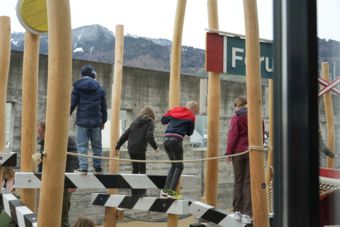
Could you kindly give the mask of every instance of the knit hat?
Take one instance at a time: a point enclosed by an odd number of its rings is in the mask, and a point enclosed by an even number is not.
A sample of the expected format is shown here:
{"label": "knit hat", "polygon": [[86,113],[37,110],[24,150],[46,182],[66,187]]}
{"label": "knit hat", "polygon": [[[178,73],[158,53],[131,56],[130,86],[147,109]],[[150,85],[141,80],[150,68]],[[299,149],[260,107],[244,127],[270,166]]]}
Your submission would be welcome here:
{"label": "knit hat", "polygon": [[94,68],[90,65],[83,65],[85,66],[81,67],[80,72],[82,77],[85,76],[89,76],[93,78],[97,77],[96,76],[96,72]]}

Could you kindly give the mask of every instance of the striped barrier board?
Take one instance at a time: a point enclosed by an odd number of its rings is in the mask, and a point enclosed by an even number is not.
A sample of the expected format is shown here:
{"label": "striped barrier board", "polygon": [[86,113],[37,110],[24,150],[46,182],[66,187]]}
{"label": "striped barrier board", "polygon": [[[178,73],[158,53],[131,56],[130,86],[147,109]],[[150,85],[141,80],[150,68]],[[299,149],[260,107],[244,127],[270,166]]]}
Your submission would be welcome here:
{"label": "striped barrier board", "polygon": [[35,214],[26,206],[16,197],[13,194],[9,193],[3,193],[2,196],[4,210],[19,227],[37,227],[37,218]]}
{"label": "striped barrier board", "polygon": [[[197,227],[200,226],[205,226],[210,227],[214,226],[233,227],[253,227],[253,224],[246,224],[241,221],[236,220],[229,216],[230,212],[229,213],[221,210],[219,210],[212,206],[206,204],[199,201],[191,201],[189,204],[189,212],[198,218],[210,222],[208,223],[202,223],[192,224],[193,226],[197,225]],[[268,214],[270,226],[273,226],[273,220],[274,214],[270,213]]]}
{"label": "striped barrier board", "polygon": [[[86,175],[82,175],[79,173],[65,173],[65,188],[92,189],[104,189],[108,188],[131,189],[163,189],[167,176],[163,175],[157,175],[135,174],[95,174],[89,173]],[[41,173],[23,172],[15,172],[15,184],[16,188],[41,188]],[[184,177],[192,177],[192,175],[184,175]]]}
{"label": "striped barrier board", "polygon": [[219,210],[214,207],[199,201],[191,201],[189,205],[189,212],[198,218],[203,219],[210,222],[220,226],[227,227],[243,227],[247,225],[242,222],[237,220],[236,220],[229,216],[227,212]]}
{"label": "striped barrier board", "polygon": [[91,196],[91,204],[100,206],[109,207],[128,209],[148,211],[158,212],[171,214],[182,215],[188,214],[188,208],[189,200],[179,200],[163,198],[151,197],[142,197],[119,195],[113,195],[102,193],[93,193]]}
{"label": "striped barrier board", "polygon": [[17,153],[13,152],[3,152],[5,153],[0,153],[0,166],[16,166],[17,158]]}

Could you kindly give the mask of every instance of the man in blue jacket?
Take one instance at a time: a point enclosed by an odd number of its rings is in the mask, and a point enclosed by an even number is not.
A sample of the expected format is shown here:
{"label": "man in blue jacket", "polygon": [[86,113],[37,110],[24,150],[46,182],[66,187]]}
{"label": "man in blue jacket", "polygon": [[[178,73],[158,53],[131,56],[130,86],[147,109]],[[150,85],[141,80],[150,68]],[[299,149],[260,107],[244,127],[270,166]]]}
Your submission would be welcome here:
{"label": "man in blue jacket", "polygon": [[[104,127],[104,125],[107,120],[107,108],[105,91],[96,79],[96,70],[90,65],[85,65],[80,70],[82,78],[75,82],[74,81],[71,100],[71,109],[70,111],[71,115],[77,106],[76,120],[77,130],[77,151],[81,154],[87,154],[88,150],[88,143],[90,139],[94,157],[95,156],[102,156],[102,150],[101,131]],[[79,167],[78,171],[86,176],[88,169],[88,161],[86,157],[79,157]],[[102,173],[101,159],[93,159],[93,167],[96,174]]]}

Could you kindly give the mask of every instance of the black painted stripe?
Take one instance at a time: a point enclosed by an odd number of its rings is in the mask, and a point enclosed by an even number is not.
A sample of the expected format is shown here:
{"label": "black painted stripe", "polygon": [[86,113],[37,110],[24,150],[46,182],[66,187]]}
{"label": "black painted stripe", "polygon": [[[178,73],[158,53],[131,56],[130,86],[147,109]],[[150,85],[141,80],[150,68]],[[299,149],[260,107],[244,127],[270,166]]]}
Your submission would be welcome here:
{"label": "black painted stripe", "polygon": [[42,174],[41,173],[34,173],[34,174],[41,182]]}
{"label": "black painted stripe", "polygon": [[77,186],[65,175],[64,187],[67,188],[77,188]]}
{"label": "black painted stripe", "polygon": [[172,199],[156,199],[155,201],[150,208],[149,211],[159,212],[164,213],[166,213],[171,206],[174,202],[176,200]]}
{"label": "black painted stripe", "polygon": [[156,188],[163,189],[164,187],[167,176],[153,175],[148,175],[149,179],[158,187]]}
{"label": "black painted stripe", "polygon": [[18,154],[14,153],[12,155],[5,160],[3,161],[1,165],[4,166],[16,166],[17,162],[17,155]]}
{"label": "black painted stripe", "polygon": [[98,194],[92,204],[95,205],[99,205],[104,206],[108,199],[109,199],[110,195],[111,194],[107,194],[101,193],[103,194]]}
{"label": "black painted stripe", "polygon": [[130,184],[126,181],[122,175],[96,175],[97,179],[106,187],[104,188],[125,188],[130,189],[132,188]]}
{"label": "black painted stripe", "polygon": [[118,205],[118,209],[119,208],[134,209],[133,208],[136,204],[139,199],[139,197],[135,196],[133,196],[135,197],[125,196],[121,203]]}
{"label": "black painted stripe", "polygon": [[201,218],[214,223],[217,224],[221,222],[221,221],[228,215],[214,208],[210,208],[212,209],[208,209],[201,217]]}

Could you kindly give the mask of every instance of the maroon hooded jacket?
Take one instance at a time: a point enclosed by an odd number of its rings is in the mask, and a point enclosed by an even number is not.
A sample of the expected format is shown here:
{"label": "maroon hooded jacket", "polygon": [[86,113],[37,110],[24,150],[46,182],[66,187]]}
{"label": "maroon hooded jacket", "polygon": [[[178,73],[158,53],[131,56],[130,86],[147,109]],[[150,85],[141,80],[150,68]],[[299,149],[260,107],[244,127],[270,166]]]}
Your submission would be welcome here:
{"label": "maroon hooded jacket", "polygon": [[226,155],[229,155],[246,151],[248,148],[248,131],[247,112],[247,108],[240,108],[239,110],[235,111],[230,121],[230,126],[228,134],[227,141]]}

